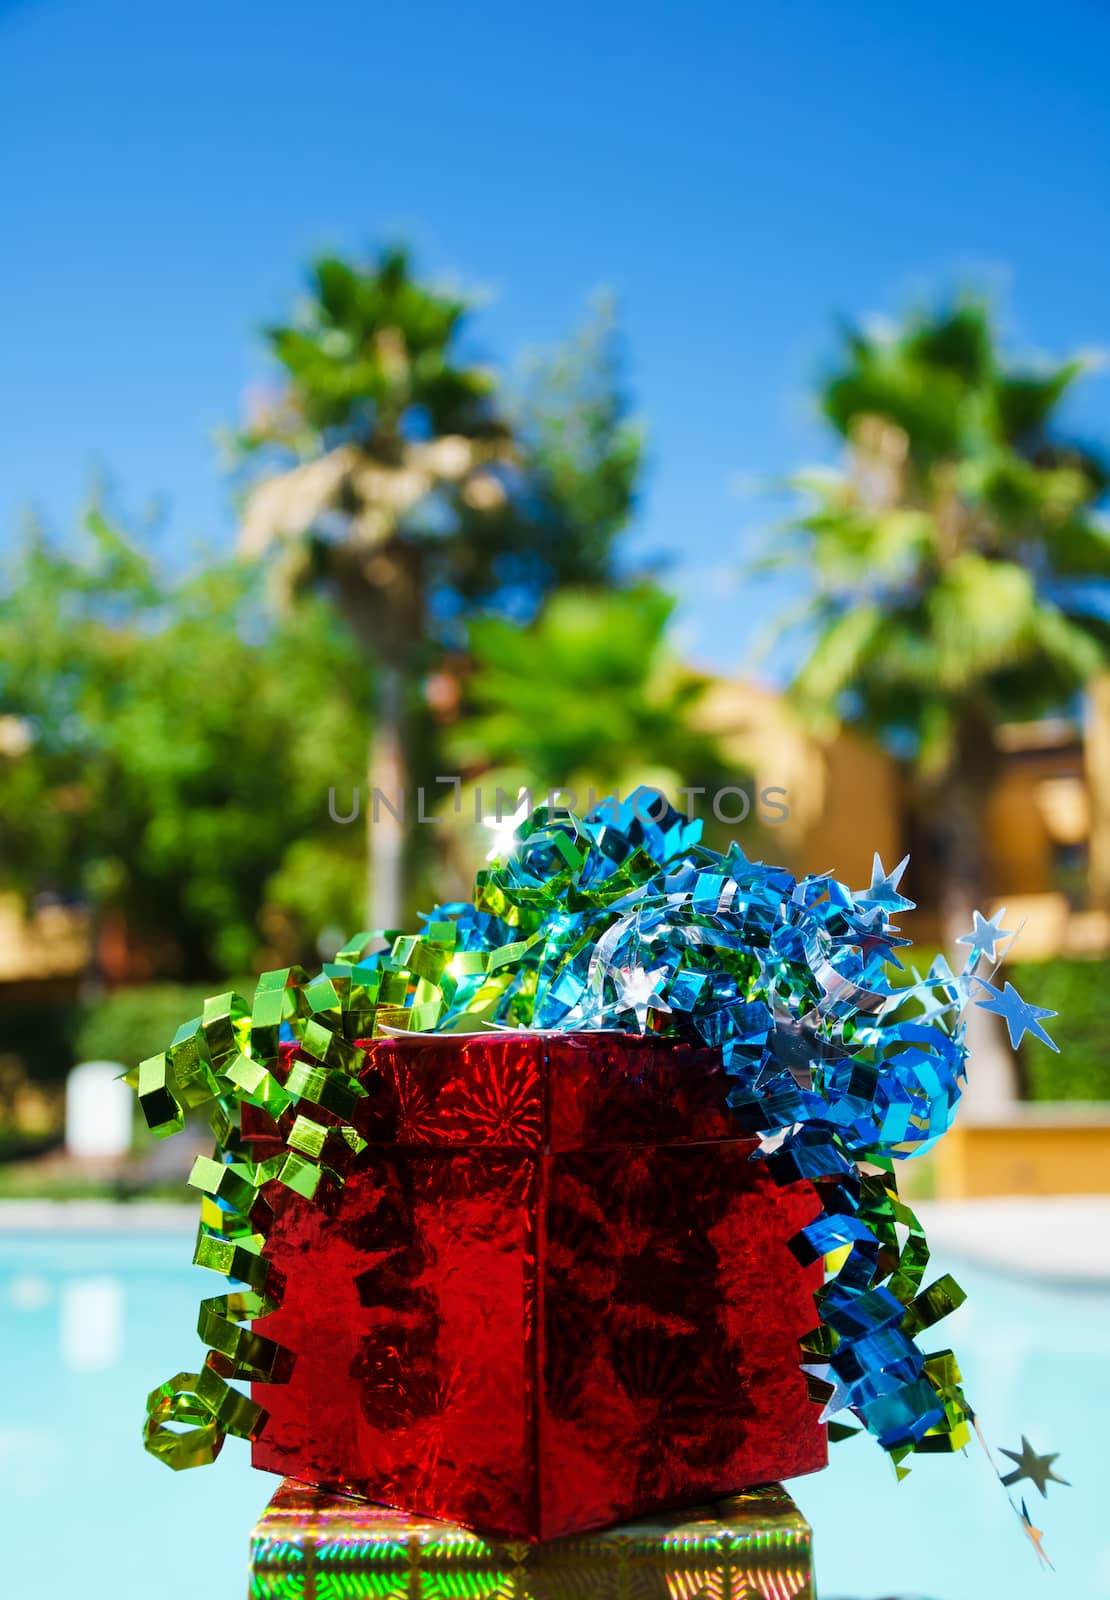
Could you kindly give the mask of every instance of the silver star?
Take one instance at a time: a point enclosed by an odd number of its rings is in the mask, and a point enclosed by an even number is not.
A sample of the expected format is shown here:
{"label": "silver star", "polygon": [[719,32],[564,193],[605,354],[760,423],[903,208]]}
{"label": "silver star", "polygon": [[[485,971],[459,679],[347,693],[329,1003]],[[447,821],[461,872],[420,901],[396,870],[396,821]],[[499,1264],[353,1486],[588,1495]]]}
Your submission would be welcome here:
{"label": "silver star", "polygon": [[912,909],[915,903],[898,892],[898,885],[909,861],[907,854],[888,875],[884,869],[878,852],[874,856],[872,879],[869,889],[855,898],[875,904],[881,905],[888,914],[903,909]]}
{"label": "silver star", "polygon": [[828,1364],[802,1364],[802,1371],[811,1374],[831,1386],[832,1392],[824,1402],[823,1407],[818,1419],[819,1424],[825,1424],[848,1406],[851,1393],[851,1385],[835,1373]]}
{"label": "silver star", "polygon": [[617,1004],[619,1011],[634,1010],[641,1033],[647,1029],[647,1009],[669,1012],[671,1008],[657,991],[668,976],[666,966],[661,966],[649,972],[641,965],[621,968],[613,975],[618,989]]}
{"label": "silver star", "polygon": [[1022,1447],[1020,1453],[1002,1448],[1001,1452],[1016,1463],[1016,1469],[1001,1479],[1003,1485],[1007,1487],[1022,1480],[1028,1480],[1037,1487],[1043,1498],[1047,1498],[1046,1483],[1050,1481],[1069,1487],[1067,1480],[1059,1479],[1052,1469],[1052,1464],[1058,1457],[1058,1452],[1038,1456],[1023,1433],[1021,1441]]}
{"label": "silver star", "polygon": [[1012,930],[1005,930],[1000,925],[1005,913],[1004,906],[989,920],[984,918],[978,910],[973,911],[973,930],[957,939],[957,944],[966,945],[983,954],[989,962],[994,963],[997,959],[996,946],[998,942],[1012,937]]}

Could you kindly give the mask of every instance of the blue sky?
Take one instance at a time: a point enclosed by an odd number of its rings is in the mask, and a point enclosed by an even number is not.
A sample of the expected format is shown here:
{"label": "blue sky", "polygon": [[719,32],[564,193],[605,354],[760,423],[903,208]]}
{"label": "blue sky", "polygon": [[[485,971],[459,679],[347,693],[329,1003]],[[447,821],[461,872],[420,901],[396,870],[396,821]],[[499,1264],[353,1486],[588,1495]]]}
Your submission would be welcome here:
{"label": "blue sky", "polygon": [[[159,537],[174,552],[233,537],[228,498],[211,438],[264,370],[256,326],[286,309],[307,253],[407,234],[433,274],[451,274],[491,294],[477,330],[486,353],[501,364],[567,334],[599,285],[620,296],[637,406],[650,428],[653,469],[630,551],[670,554],[688,651],[720,669],[739,664],[783,591],[742,592],[733,577],[767,509],[743,487],[829,453],[806,399],[838,315],[893,310],[923,289],[969,275],[998,289],[1016,343],[1049,350],[1110,344],[1110,121],[1105,112],[1110,9],[1095,0],[890,4],[579,3],[556,6],[359,3],[127,5],[118,0],[0,0],[0,187],[5,225],[0,270],[0,537],[10,541],[27,506],[66,528],[95,472],[108,472],[125,506],[165,505]],[[1075,405],[1076,427],[1110,438],[1110,376],[1092,379]]]}

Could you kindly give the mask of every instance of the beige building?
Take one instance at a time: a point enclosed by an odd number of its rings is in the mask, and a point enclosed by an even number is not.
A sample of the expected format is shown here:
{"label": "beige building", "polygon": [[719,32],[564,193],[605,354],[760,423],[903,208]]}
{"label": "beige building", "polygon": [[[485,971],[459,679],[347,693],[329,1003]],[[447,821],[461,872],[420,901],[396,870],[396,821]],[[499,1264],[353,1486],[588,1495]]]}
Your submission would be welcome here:
{"label": "beige building", "polygon": [[[1009,926],[1024,920],[1020,951],[1025,960],[1060,954],[1092,954],[1110,949],[1110,679],[1108,675],[1093,687],[1082,719],[1057,719],[1003,727],[999,732],[1001,763],[988,806],[988,881],[993,905],[1006,904]],[[918,903],[913,932],[922,943],[939,939],[937,908],[931,892],[927,841],[915,823],[909,787],[898,764],[874,745],[847,731],[822,744],[806,732],[778,693],[744,682],[720,681],[709,691],[702,714],[731,762],[754,769],[758,788],[784,788],[790,817],[773,827],[782,858],[800,873],[830,870],[854,888],[868,882],[876,849],[888,867],[910,853],[905,889]]]}
{"label": "beige building", "polygon": [[89,922],[85,913],[61,906],[50,905],[27,915],[19,896],[14,893],[0,893],[0,984],[20,987],[51,984],[60,979],[73,979],[85,969],[89,956]]}

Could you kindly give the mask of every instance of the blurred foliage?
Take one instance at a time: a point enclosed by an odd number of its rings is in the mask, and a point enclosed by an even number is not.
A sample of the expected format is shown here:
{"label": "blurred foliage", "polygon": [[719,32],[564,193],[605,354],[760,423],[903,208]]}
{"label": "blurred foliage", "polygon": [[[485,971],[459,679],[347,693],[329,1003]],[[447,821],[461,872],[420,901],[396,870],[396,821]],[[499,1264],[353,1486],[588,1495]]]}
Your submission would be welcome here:
{"label": "blurred foliage", "polygon": [[[260,400],[234,444],[250,478],[243,509],[242,549],[269,555],[279,586],[290,596],[320,591],[337,604],[367,656],[377,664],[379,696],[369,762],[370,784],[393,790],[431,781],[436,765],[419,765],[412,752],[435,750],[419,686],[449,652],[466,652],[468,620],[489,610],[527,619],[554,586],[608,581],[613,540],[630,515],[640,464],[640,437],[626,420],[615,334],[605,312],[568,352],[536,365],[515,408],[495,375],[469,354],[470,301],[419,280],[406,252],[394,247],[365,265],[330,256],[315,261],[295,319],[266,332],[281,377],[274,393]],[[371,925],[395,925],[402,919],[395,829],[367,824],[373,886]],[[408,849],[431,842],[409,825]]]}
{"label": "blurred foliage", "polygon": [[73,1165],[59,1161],[35,1159],[33,1148],[23,1143],[13,1146],[6,1156],[0,1141],[0,1200],[110,1201],[119,1204],[142,1200],[181,1203],[187,1193],[181,1173],[160,1177],[145,1170],[140,1159],[104,1174],[97,1174],[79,1164]]}
{"label": "blurred foliage", "polygon": [[[340,753],[360,741],[369,715],[370,683],[358,651],[321,602],[279,619],[266,613],[255,572],[240,564],[221,564],[178,584],[163,586],[139,552],[98,512],[91,513],[76,554],[61,549],[33,528],[0,595],[0,714],[16,719],[25,746],[0,753],[0,809],[6,844],[1,881],[24,894],[87,900],[102,919],[116,913],[156,970],[198,975],[275,963],[312,947],[307,933],[326,922],[357,921],[359,837],[329,822],[326,799]],[[274,907],[273,882],[280,877],[281,909]]]}
{"label": "blurred foliage", "polygon": [[[1059,1054],[1027,1039],[1019,1051],[1022,1097],[1039,1101],[1090,1100],[1110,1102],[1110,1011],[1105,1002],[1110,983],[1110,959],[1060,957],[1047,960],[1005,963],[1000,980],[1009,979],[1029,1002],[1059,1013],[1045,1021],[1045,1028],[1059,1047]],[[914,982],[909,963],[923,974],[940,951],[923,944],[907,954],[906,971],[891,974],[896,989]]]}
{"label": "blurred foliage", "polygon": [[6,1076],[14,1089],[25,1082],[61,1089],[68,1071],[80,1061],[97,1060],[115,1061],[128,1068],[166,1048],[182,1022],[200,1013],[207,996],[233,988],[248,998],[253,995],[256,977],[232,976],[196,983],[154,982],[122,986],[88,999],[25,1000],[6,1004],[0,1014],[0,1131],[15,1139],[10,1093],[4,1094]]}
{"label": "blurred foliage", "polygon": [[[365,845],[359,828],[337,826],[327,814],[331,787],[342,812],[352,784],[365,791],[367,735],[385,725],[402,766],[392,779],[408,791],[409,853],[420,861],[423,900],[441,875],[439,833],[412,827],[414,786],[443,770],[443,724],[450,725],[483,771],[505,754],[477,752],[460,695],[470,673],[471,627],[486,641],[524,639],[505,618],[528,626],[549,595],[573,584],[576,599],[544,621],[524,668],[547,684],[546,649],[586,649],[558,706],[571,734],[536,754],[543,777],[564,757],[609,783],[622,781],[643,750],[658,749],[667,773],[686,776],[702,745],[684,726],[695,685],[661,651],[668,604],[653,591],[628,591],[615,601],[614,639],[598,654],[605,623],[596,596],[613,583],[612,546],[631,513],[641,465],[641,434],[628,420],[620,348],[610,307],[605,306],[565,349],[534,361],[513,393],[470,354],[468,301],[419,281],[403,251],[388,251],[367,266],[322,258],[294,320],[267,332],[282,381],[235,443],[249,479],[244,508],[243,547],[268,561],[220,561],[193,577],[167,582],[136,543],[97,508],[88,514],[76,540],[60,542],[33,526],[0,588],[0,810],[7,846],[0,881],[31,903],[52,899],[89,905],[101,953],[115,945],[117,969],[190,979],[317,956],[316,940],[362,923]],[[600,765],[586,758],[601,729],[576,722],[575,684],[596,708],[599,694],[612,692],[620,737]],[[580,641],[566,631],[571,612],[590,622]],[[110,1055],[115,1001],[104,1012]]]}
{"label": "blurred foliage", "polygon": [[[205,1000],[217,991],[212,981],[205,984],[185,984],[161,982],[124,986],[73,1007],[75,1020],[72,1033],[72,1061],[103,1060],[120,1062],[128,1068],[166,1048],[183,1022],[201,1014]],[[249,1000],[253,996],[256,977],[226,977],[218,988],[235,990]]]}
{"label": "blurred foliage", "polygon": [[26,1161],[39,1167],[38,1158],[48,1153],[58,1140],[56,1135],[30,1137],[16,1128],[9,1126],[0,1117],[0,1194],[7,1196],[11,1191],[6,1181],[9,1169],[8,1164]]}
{"label": "blurred foliage", "polygon": [[0,1126],[10,1122],[12,1093],[26,1080],[59,1087],[69,1070],[82,1056],[78,1053],[77,1038],[81,1021],[81,1008],[77,1000],[54,1000],[48,1004],[38,1001],[23,1001],[6,1005],[0,1015]]}
{"label": "blurred foliage", "polygon": [[415,278],[406,252],[391,249],[364,267],[331,256],[315,260],[294,322],[270,327],[265,334],[280,375],[277,389],[257,402],[234,444],[252,475],[244,506],[242,546],[256,555],[278,545],[286,583],[294,592],[322,580],[347,613],[359,640],[379,659],[401,663],[426,652],[428,608],[435,593],[448,614],[503,587],[496,559],[513,548],[515,531],[508,502],[515,447],[491,371],[464,358],[459,347],[469,303],[455,294],[441,294]]}
{"label": "blurred foliage", "polygon": [[1037,1047],[1023,1052],[1022,1065],[1029,1097],[1034,1100],[1093,1100],[1110,1102],[1110,1007],[1106,1006],[1110,983],[1110,959],[1085,960],[1060,958],[1041,963],[1015,964],[1011,979],[1030,1002],[1058,1011],[1059,1015],[1046,1021],[1046,1027],[1059,1047],[1059,1055]]}
{"label": "blurred foliage", "polygon": [[712,738],[696,728],[695,710],[709,680],[682,665],[667,644],[665,633],[675,602],[652,585],[605,592],[563,590],[551,598],[538,618],[525,628],[497,618],[478,621],[471,628],[473,668],[466,685],[467,716],[449,738],[448,750],[466,771],[485,774],[484,786],[512,791],[532,785],[538,792],[557,784],[575,789],[582,805],[592,788],[599,799],[615,788],[627,796],[642,781],[662,788],[674,799],[681,784],[710,780],[722,772],[722,762]]}
{"label": "blurred foliage", "polygon": [[252,553],[292,540],[289,576],[295,582],[329,579],[368,648],[379,657],[404,660],[439,643],[464,643],[459,623],[473,606],[529,613],[553,584],[607,581],[613,540],[630,518],[641,462],[641,433],[628,421],[619,345],[611,308],[605,302],[569,347],[534,363],[515,401],[491,369],[466,357],[472,303],[463,296],[438,291],[416,277],[407,252],[394,247],[365,266],[328,256],[314,261],[295,322],[270,327],[265,335],[281,375],[277,389],[256,399],[250,419],[233,441],[237,457],[251,472],[244,510],[243,543]]}
{"label": "blurred foliage", "polygon": [[623,350],[612,299],[600,296],[589,319],[563,348],[531,361],[520,393],[511,407],[515,431],[531,482],[528,497],[530,517],[545,528],[543,544],[555,550],[551,568],[554,582],[573,585],[610,583],[614,541],[627,525],[635,508],[644,462],[643,430],[630,419],[630,401],[625,389]]}
{"label": "blurred foliage", "polygon": [[792,686],[796,701],[819,727],[848,721],[877,736],[917,774],[922,812],[934,822],[936,865],[954,902],[980,898],[983,798],[995,765],[995,727],[1060,709],[1110,658],[1110,528],[1095,510],[1109,480],[1103,459],[1061,433],[1058,409],[1084,367],[1079,360],[1040,366],[1014,364],[1002,352],[988,307],[970,297],[882,332],[846,329],[839,360],[820,389],[821,411],[847,445],[847,468],[800,478],[809,504],[773,558],[776,564],[807,564],[816,590],[805,617],[814,642]]}

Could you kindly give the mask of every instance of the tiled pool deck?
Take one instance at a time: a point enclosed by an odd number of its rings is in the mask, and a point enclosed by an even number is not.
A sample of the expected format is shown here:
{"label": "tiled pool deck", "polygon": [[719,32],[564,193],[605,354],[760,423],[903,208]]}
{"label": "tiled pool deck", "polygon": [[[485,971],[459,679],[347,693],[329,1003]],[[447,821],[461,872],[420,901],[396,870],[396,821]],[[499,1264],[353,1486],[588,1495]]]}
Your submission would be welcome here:
{"label": "tiled pool deck", "polygon": [[992,1269],[1025,1278],[1070,1285],[1110,1286],[1110,1194],[1093,1195],[983,1198],[963,1201],[917,1203],[916,1209],[933,1249]]}

